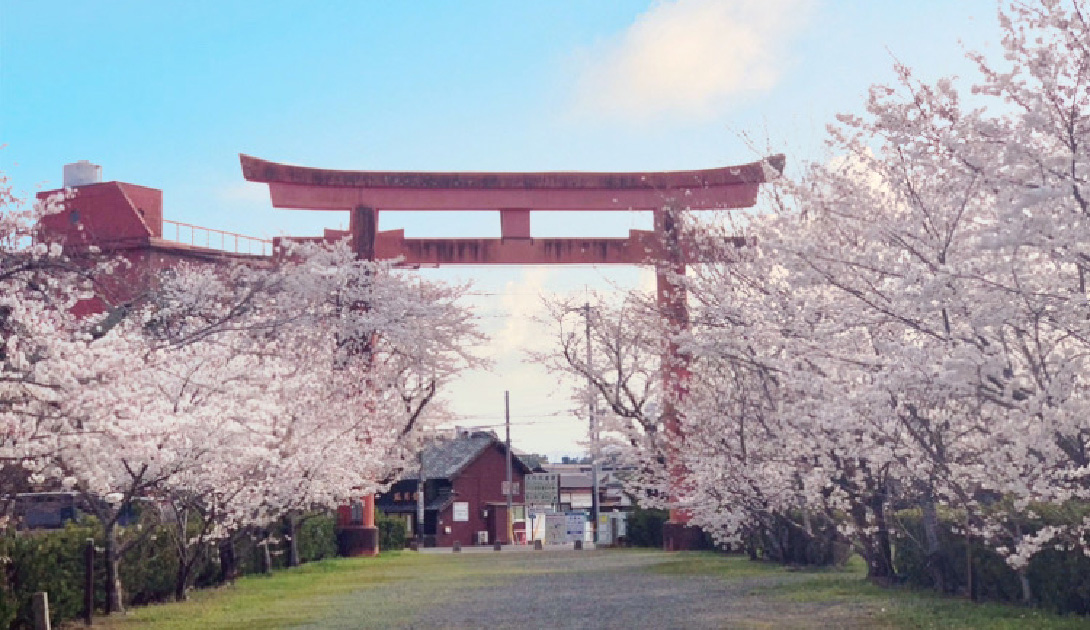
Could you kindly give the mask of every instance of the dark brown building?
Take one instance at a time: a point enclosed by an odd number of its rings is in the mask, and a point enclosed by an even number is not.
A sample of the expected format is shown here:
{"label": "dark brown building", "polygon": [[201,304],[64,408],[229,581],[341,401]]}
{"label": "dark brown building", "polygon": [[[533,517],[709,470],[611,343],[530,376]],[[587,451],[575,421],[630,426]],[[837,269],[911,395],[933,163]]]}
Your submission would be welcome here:
{"label": "dark brown building", "polygon": [[[510,543],[507,530],[506,447],[492,432],[459,432],[455,437],[434,439],[423,449],[423,464],[425,481],[424,537],[425,545],[446,547],[458,542],[463,545]],[[389,491],[376,497],[376,508],[390,515],[404,517],[411,533],[415,531],[419,471],[410,469]],[[512,455],[512,495],[515,541],[524,540],[525,516],[523,493],[525,475],[532,471],[516,456]]]}

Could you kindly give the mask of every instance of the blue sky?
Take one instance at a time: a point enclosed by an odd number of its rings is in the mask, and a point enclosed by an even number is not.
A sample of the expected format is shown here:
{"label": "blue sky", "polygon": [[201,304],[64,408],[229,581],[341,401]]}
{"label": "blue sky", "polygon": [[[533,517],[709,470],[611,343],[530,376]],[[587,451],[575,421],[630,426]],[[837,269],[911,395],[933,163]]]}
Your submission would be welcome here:
{"label": "blue sky", "polygon": [[[0,145],[0,167],[25,194],[60,186],[62,164],[85,158],[103,166],[104,177],[164,189],[166,218],[257,236],[316,233],[347,222],[340,214],[273,210],[262,188],[243,183],[236,154],[242,152],[277,161],[332,168],[388,170],[666,170],[710,167],[751,161],[767,149],[788,154],[790,172],[807,160],[825,160],[824,129],[837,112],[859,112],[869,84],[890,81],[894,56],[927,78],[972,72],[961,46],[995,53],[998,42],[994,0],[679,0],[675,2],[569,0],[466,2],[109,1],[0,0]],[[491,424],[502,418],[503,389],[511,389],[516,446],[557,455],[577,452],[585,421],[567,416],[569,386],[521,362],[520,348],[541,344],[541,333],[521,319],[537,309],[537,293],[639,285],[648,279],[636,269],[455,269],[424,272],[438,279],[475,279],[480,297],[474,301],[496,341],[485,351],[497,360],[494,372],[469,374],[448,396],[469,424]],[[492,213],[387,213],[381,217],[382,229],[405,227],[409,236],[498,236],[499,218]],[[617,235],[648,224],[648,217],[626,214],[535,214],[534,236]]]}

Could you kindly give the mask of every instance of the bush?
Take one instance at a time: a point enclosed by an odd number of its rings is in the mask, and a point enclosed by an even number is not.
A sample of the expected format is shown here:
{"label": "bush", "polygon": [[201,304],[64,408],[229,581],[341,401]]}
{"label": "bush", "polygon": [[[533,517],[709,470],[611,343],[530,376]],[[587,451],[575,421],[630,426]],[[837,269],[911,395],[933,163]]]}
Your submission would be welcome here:
{"label": "bush", "polygon": [[[954,516],[940,514],[940,541],[943,555],[935,560],[947,592],[968,592],[968,553],[972,553],[972,594],[974,598],[1006,602],[1022,602],[1022,591],[1019,576],[997,552],[977,541],[968,546],[963,535],[956,533],[956,524]],[[1033,556],[1025,572],[1032,595],[1032,604],[1060,613],[1090,614],[1090,558],[1077,549],[1070,550],[1049,548]],[[937,588],[925,551],[918,542],[925,539],[919,510],[906,510],[897,514],[902,529],[893,531],[895,548],[894,568],[907,583],[926,588]],[[1026,522],[1025,529],[1030,531],[1037,525]]]}
{"label": "bush", "polygon": [[408,535],[405,521],[395,517],[391,517],[380,511],[376,511],[376,525],[379,530],[379,550],[400,550],[405,548]]}
{"label": "bush", "polygon": [[631,546],[659,548],[663,548],[663,524],[670,518],[667,510],[638,508],[629,514],[626,526],[627,537]]}
{"label": "bush", "polygon": [[[99,534],[100,530],[94,521],[85,521],[79,524],[69,523],[61,530],[37,532],[7,532],[0,539],[0,556],[6,559],[3,579],[0,579],[0,627],[33,628],[32,597],[35,592],[44,591],[49,593],[50,615],[53,624],[79,616],[83,611],[84,551],[86,540]],[[100,576],[95,592],[101,592],[105,582]]]}
{"label": "bush", "polygon": [[[126,528],[119,537],[120,541],[136,537],[137,544],[126,552],[120,563],[119,571],[126,605],[139,605],[171,599],[175,593],[175,581],[178,569],[177,554],[170,534],[162,527],[151,522],[143,521],[139,530],[135,528]],[[202,562],[198,561],[195,571],[199,571]],[[104,559],[98,558],[101,567]]]}
{"label": "bush", "polygon": [[805,521],[804,514],[796,512],[788,518],[778,515],[771,517],[768,521],[751,527],[744,537],[743,548],[753,560],[761,559],[793,566],[827,566],[844,564],[850,555],[850,547],[837,530],[836,525],[832,520],[817,514],[810,514],[807,528],[799,525]]}
{"label": "bush", "polygon": [[323,513],[308,515],[299,526],[298,541],[300,558],[303,563],[318,560],[336,555],[337,551],[335,527],[335,518],[331,515]]}
{"label": "bush", "polygon": [[[64,529],[46,531],[0,532],[0,628],[33,628],[32,596],[35,592],[46,591],[49,595],[51,622],[55,625],[80,616],[83,612],[84,550],[87,538],[93,538],[100,549],[103,543],[102,528],[94,518],[88,518],[78,523],[69,522]],[[137,542],[124,556],[120,564],[120,573],[126,605],[137,605],[170,599],[174,596],[178,563],[170,533],[146,520],[138,526],[124,528],[119,535],[120,540],[136,538]],[[300,557],[305,562],[335,555],[334,519],[325,513],[306,517],[299,529]],[[217,547],[214,543],[200,552],[202,556],[193,569],[194,585],[207,586],[217,582],[219,572]],[[260,561],[256,556],[255,531],[249,536],[241,536],[236,548],[242,573],[260,571]],[[96,555],[95,588],[97,610],[104,609],[105,567],[101,551]],[[286,563],[286,554],[277,554],[273,563]],[[400,540],[404,541],[404,527]],[[274,528],[273,535],[281,534]]]}

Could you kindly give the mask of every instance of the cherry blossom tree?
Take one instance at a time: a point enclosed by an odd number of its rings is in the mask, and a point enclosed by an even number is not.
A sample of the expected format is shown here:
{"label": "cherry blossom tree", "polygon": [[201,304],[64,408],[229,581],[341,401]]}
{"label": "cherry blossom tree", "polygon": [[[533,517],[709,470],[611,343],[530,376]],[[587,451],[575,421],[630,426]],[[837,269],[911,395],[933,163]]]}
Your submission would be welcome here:
{"label": "cherry blossom tree", "polygon": [[[685,282],[692,302],[692,329],[672,338],[689,358],[692,375],[681,430],[671,448],[686,476],[675,503],[724,540],[736,540],[751,524],[775,517],[807,530],[811,514],[836,521],[867,559],[871,578],[891,579],[890,515],[895,506],[917,506],[923,515],[925,546],[939,588],[943,585],[938,516],[940,508],[964,515],[963,530],[998,550],[1018,572],[1047,543],[1088,549],[1090,523],[1080,517],[1054,524],[1037,519],[1034,506],[1087,501],[1090,427],[1087,423],[1088,298],[1087,287],[1090,156],[1090,32],[1085,1],[1046,1],[1002,6],[1003,61],[975,54],[980,79],[968,90],[951,78],[924,84],[907,67],[897,66],[897,85],[873,87],[863,115],[842,117],[830,129],[830,146],[840,159],[809,166],[800,180],[779,182],[768,196],[775,214],[752,213],[728,223],[697,225],[716,264],[697,266]],[[741,250],[722,230],[726,226],[753,237]]]}
{"label": "cherry blossom tree", "polygon": [[[163,523],[173,532],[179,558],[178,597],[184,597],[193,564],[205,543],[247,525],[265,523],[285,512],[330,506],[385,487],[403,466],[408,450],[441,414],[436,398],[443,384],[464,365],[476,361],[468,347],[480,339],[470,313],[456,302],[466,288],[428,282],[387,265],[357,261],[345,244],[300,246],[277,264],[179,265],[165,273],[147,274],[146,286],[135,287],[100,314],[79,320],[70,313],[76,301],[94,295],[95,252],[72,250],[35,239],[35,221],[53,208],[42,206],[26,210],[5,208],[2,218],[0,325],[6,333],[0,353],[0,458],[30,467],[37,476],[81,493],[105,529],[108,610],[121,610],[118,563],[140,534],[118,529],[122,519],[139,502],[152,501],[170,513]],[[3,188],[5,206],[16,205],[7,188]]]}

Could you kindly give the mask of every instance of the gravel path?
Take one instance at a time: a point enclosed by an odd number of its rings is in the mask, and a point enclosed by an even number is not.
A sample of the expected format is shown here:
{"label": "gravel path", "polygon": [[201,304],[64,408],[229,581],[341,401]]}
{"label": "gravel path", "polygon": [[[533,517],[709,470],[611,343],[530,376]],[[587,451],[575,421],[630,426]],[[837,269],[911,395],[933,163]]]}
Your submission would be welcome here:
{"label": "gravel path", "polygon": [[467,555],[451,557],[450,562],[465,563],[464,577],[453,583],[416,575],[332,601],[331,616],[307,628],[434,628],[467,629],[489,628],[554,629],[583,628],[603,629],[684,628],[875,628],[870,611],[855,605],[792,602],[768,592],[769,588],[807,577],[798,575],[726,578],[713,576],[672,575],[653,571],[654,565],[669,562],[673,556],[654,552],[567,552],[523,554]]}

